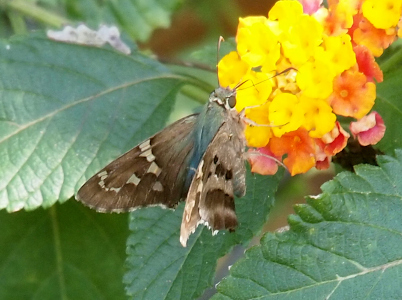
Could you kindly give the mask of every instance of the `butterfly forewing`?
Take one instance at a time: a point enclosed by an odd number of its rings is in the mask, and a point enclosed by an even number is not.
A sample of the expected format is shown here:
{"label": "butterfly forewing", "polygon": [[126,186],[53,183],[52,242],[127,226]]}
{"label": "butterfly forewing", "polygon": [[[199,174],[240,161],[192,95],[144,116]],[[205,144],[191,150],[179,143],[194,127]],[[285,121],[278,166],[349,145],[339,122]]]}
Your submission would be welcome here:
{"label": "butterfly forewing", "polygon": [[173,208],[186,194],[185,180],[188,162],[192,154],[194,141],[192,135],[197,115],[191,115],[174,123],[113,161],[87,181],[78,192],[76,198],[91,207],[103,212],[120,212],[132,210],[139,206],[160,205]]}

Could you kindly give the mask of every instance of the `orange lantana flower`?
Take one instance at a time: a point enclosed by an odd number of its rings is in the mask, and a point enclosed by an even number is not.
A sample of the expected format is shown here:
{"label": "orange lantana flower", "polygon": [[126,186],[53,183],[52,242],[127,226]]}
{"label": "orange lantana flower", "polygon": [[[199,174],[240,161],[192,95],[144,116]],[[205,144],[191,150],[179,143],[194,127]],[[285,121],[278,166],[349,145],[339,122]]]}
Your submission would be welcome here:
{"label": "orange lantana flower", "polygon": [[369,112],[373,105],[376,97],[376,87],[374,83],[366,81],[366,76],[360,72],[354,71],[346,71],[334,79],[334,90],[332,94],[328,99],[330,105],[332,106],[334,113],[344,116],[353,117],[359,119]]}
{"label": "orange lantana flower", "polygon": [[298,130],[284,134],[281,138],[274,137],[270,140],[269,147],[273,154],[280,157],[286,154],[288,156],[282,161],[288,169],[292,176],[296,174],[303,173],[310,169],[315,165],[314,148],[314,143],[313,139],[309,137],[307,130],[300,128]]}
{"label": "orange lantana flower", "polygon": [[391,43],[395,41],[397,33],[395,29],[390,29],[388,30],[375,28],[370,22],[361,15],[357,15],[355,18],[355,23],[357,27],[353,32],[353,39],[356,44],[361,45],[365,45],[373,54],[376,57],[380,56],[383,52],[383,49],[388,48]]}

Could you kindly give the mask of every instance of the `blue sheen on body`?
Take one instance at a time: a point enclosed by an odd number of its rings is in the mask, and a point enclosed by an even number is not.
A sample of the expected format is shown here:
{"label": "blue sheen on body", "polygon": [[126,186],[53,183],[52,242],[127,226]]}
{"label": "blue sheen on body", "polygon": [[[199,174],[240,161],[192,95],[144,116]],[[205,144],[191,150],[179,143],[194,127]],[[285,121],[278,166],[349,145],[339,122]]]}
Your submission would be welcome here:
{"label": "blue sheen on body", "polygon": [[190,160],[189,166],[189,170],[186,177],[185,188],[188,189],[194,176],[200,162],[209,145],[217,133],[219,129],[222,125],[224,121],[224,115],[223,115],[225,108],[219,105],[214,102],[208,102],[204,107],[198,117],[193,134],[194,140],[194,149],[193,154]]}

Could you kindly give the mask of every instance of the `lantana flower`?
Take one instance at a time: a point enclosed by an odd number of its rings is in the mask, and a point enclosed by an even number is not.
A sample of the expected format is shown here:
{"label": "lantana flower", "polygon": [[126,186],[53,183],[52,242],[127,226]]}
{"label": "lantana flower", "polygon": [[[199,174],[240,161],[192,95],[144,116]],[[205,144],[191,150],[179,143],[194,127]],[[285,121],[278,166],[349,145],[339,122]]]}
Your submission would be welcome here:
{"label": "lantana flower", "polygon": [[[244,110],[246,125],[245,136],[253,154],[249,156],[253,171],[264,174],[271,174],[277,169],[273,167],[273,161],[282,160],[292,175],[306,172],[314,166],[319,169],[328,168],[332,157],[346,146],[350,135],[337,120],[339,116],[355,118],[350,127],[350,131],[363,145],[377,143],[385,133],[385,126],[380,115],[376,113],[370,114],[376,99],[376,83],[383,81],[382,72],[375,60],[402,32],[397,26],[401,25],[402,0],[328,0],[328,7],[324,7],[321,0],[281,0],[276,2],[267,16],[241,17],[236,37],[237,50],[224,57],[218,64],[218,72],[221,85],[233,87],[241,83],[245,82],[237,91],[237,101],[236,108],[239,112]],[[273,156],[272,162],[266,157]]]}

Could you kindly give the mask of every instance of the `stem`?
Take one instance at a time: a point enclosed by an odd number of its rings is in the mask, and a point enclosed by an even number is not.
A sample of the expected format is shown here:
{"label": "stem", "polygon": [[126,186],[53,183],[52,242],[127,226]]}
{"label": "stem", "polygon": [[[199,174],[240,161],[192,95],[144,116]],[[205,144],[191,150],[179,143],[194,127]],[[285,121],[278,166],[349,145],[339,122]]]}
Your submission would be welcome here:
{"label": "stem", "polygon": [[14,12],[20,13],[21,15],[30,17],[38,21],[51,26],[56,27],[60,27],[63,25],[72,22],[67,19],[38,6],[32,3],[22,0],[16,0],[12,1],[7,1],[6,8]]}
{"label": "stem", "polygon": [[212,68],[209,66],[205,64],[193,62],[188,62],[177,59],[170,58],[158,57],[157,60],[163,64],[174,65],[185,67],[195,68],[211,72],[216,72],[216,68]]}
{"label": "stem", "polygon": [[208,98],[207,94],[203,92],[199,91],[197,87],[193,87],[183,86],[181,90],[181,93],[195,101],[203,105],[207,102]]}
{"label": "stem", "polygon": [[24,20],[22,15],[21,14],[14,11],[9,11],[7,14],[9,20],[14,33],[19,34],[24,34],[27,32],[27,28]]}
{"label": "stem", "polygon": [[61,300],[67,300],[66,283],[64,273],[63,265],[64,265],[63,260],[61,243],[60,234],[59,222],[55,205],[53,205],[49,210],[50,218],[52,226],[54,243],[56,264],[57,276],[59,284],[59,291],[61,295]]}

